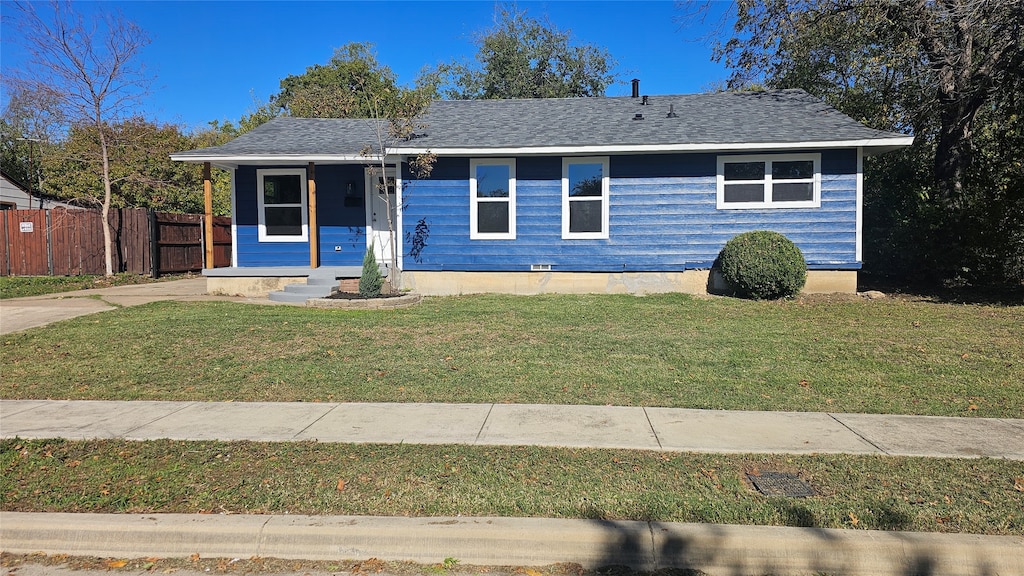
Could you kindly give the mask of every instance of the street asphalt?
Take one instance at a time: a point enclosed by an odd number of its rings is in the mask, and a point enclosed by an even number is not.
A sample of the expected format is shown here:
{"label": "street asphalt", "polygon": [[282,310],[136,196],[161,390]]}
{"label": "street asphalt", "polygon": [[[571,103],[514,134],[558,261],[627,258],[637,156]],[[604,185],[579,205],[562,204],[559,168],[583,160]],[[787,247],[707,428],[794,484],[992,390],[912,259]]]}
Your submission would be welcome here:
{"label": "street asphalt", "polygon": [[[620,564],[644,570],[686,568],[730,576],[774,574],[1024,576],[1024,536],[994,536],[806,528],[528,518],[409,518],[265,515],[87,514],[0,512],[0,547],[4,552],[66,554],[121,558],[202,556],[232,558],[266,557],[334,560],[375,558],[435,563],[454,557],[462,564],[536,566],[570,562],[589,568]],[[965,458],[988,457],[1024,461],[1024,420],[857,414],[720,411],[643,407],[476,404],[391,404],[0,400],[0,438],[92,438],[289,441],[558,446],[734,453],[841,453]],[[205,296],[205,280],[196,279],[0,301],[0,332],[9,333],[84,314],[159,300],[247,300]],[[25,565],[9,573],[25,576],[60,572],[63,568]]]}

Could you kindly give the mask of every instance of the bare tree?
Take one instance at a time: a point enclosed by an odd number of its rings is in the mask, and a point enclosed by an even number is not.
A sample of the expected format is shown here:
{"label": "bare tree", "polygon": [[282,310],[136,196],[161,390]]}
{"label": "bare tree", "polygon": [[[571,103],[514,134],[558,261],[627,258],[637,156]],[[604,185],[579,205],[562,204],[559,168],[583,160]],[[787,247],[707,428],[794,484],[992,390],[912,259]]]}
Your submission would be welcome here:
{"label": "bare tree", "polygon": [[51,101],[69,124],[93,126],[98,137],[104,193],[101,204],[104,238],[106,275],[113,275],[112,232],[108,218],[111,202],[111,185],[108,131],[108,124],[131,111],[145,93],[149,80],[138,58],[142,49],[150,42],[148,36],[139,26],[116,13],[102,13],[87,18],[74,10],[69,0],[52,0],[48,5],[32,2],[13,3],[22,42],[28,54],[24,68],[8,75],[5,81],[19,89],[47,96],[43,101]]}
{"label": "bare tree", "polygon": [[[397,241],[398,233],[395,212],[402,207],[393,204],[398,198],[396,191],[387,177],[387,158],[396,145],[414,139],[419,131],[427,127],[421,119],[429,107],[430,99],[427,91],[405,90],[387,103],[391,112],[385,109],[384,98],[391,96],[375,94],[366,98],[366,105],[371,116],[368,120],[375,140],[364,148],[361,153],[368,157],[379,154],[379,163],[371,171],[371,178],[379,178],[374,190],[385,204],[388,229],[389,261],[389,280],[393,289],[398,289],[401,285],[398,267]],[[436,158],[434,154],[428,152],[409,159],[410,172],[414,178],[424,178],[430,175]],[[396,170],[403,169],[399,160]]]}

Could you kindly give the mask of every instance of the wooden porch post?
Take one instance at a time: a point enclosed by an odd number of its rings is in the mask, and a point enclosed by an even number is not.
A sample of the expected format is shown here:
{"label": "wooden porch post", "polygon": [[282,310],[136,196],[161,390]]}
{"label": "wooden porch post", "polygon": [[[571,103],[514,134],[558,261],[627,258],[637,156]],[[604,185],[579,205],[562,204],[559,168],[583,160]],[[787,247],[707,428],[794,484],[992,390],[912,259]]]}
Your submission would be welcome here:
{"label": "wooden porch post", "polygon": [[203,167],[204,193],[205,214],[204,221],[205,266],[209,270],[215,267],[213,228],[213,210],[212,195],[211,162],[204,162]]}
{"label": "wooden porch post", "polygon": [[308,180],[308,209],[309,213],[308,217],[310,256],[310,268],[317,268],[319,265],[319,253],[318,230],[316,215],[317,214],[316,201],[315,168],[315,164],[309,161],[307,174]]}

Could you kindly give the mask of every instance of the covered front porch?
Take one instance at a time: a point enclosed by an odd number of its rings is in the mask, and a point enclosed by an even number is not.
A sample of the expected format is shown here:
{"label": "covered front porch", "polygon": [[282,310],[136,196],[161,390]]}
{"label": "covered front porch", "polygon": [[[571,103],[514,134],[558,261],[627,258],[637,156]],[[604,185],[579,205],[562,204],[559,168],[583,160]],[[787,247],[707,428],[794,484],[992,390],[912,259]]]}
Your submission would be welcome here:
{"label": "covered front porch", "polygon": [[[207,290],[208,294],[253,297],[268,297],[272,300],[286,302],[302,302],[309,298],[329,296],[343,280],[357,279],[361,276],[362,266],[322,266],[315,268],[307,266],[271,266],[269,267],[236,267],[204,269],[203,273],[207,280]],[[384,263],[380,267],[383,277],[389,278],[390,267]]]}
{"label": "covered front porch", "polygon": [[[262,297],[281,291],[314,297],[328,295],[323,286],[337,287],[340,280],[360,277],[366,249],[372,245],[377,260],[385,277],[395,277],[389,270],[397,265],[400,270],[400,235],[391,233],[401,229],[401,216],[397,208],[401,201],[394,166],[371,165],[372,159],[351,160],[322,163],[268,162],[217,165],[232,171],[232,266],[227,268],[208,268],[204,271],[211,293]],[[204,162],[207,215],[212,214],[211,162]],[[205,249],[212,250],[208,240]]]}

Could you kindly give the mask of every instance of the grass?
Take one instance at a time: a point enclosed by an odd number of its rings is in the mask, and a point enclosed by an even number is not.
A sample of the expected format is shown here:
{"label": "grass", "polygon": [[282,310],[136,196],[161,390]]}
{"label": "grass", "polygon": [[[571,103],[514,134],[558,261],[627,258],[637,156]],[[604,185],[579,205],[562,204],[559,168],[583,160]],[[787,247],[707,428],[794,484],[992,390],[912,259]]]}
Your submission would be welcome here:
{"label": "grass", "polygon": [[636,405],[723,409],[823,411],[1024,418],[1024,306],[961,305],[907,300],[811,300],[759,302],[669,294],[656,296],[559,295],[520,297],[492,295],[427,299],[417,307],[393,311],[355,312],[212,302],[194,303],[163,302],[91,315],[2,338],[0,397],[133,400],[449,402],[499,402]]}
{"label": "grass", "polygon": [[165,277],[157,280],[147,276],[135,274],[121,273],[110,277],[90,275],[68,276],[0,276],[0,299],[14,298],[67,292],[88,289],[127,285],[141,284],[173,279],[178,279],[182,276]]}
{"label": "grass", "polygon": [[[133,442],[118,440],[77,441],[8,439],[0,442],[0,508],[11,511],[168,513],[329,514],[417,516],[492,516],[614,519],[995,534],[1024,534],[1024,463],[1013,461],[833,455],[800,456],[716,455],[619,450],[580,450],[528,447],[496,447],[161,441]],[[750,488],[745,474],[771,470],[798,473],[818,494],[809,498],[765,497]]]}

